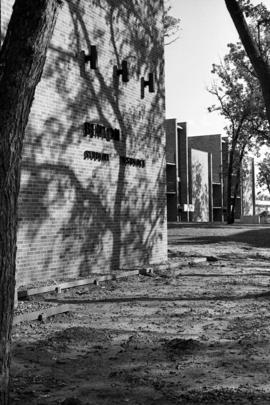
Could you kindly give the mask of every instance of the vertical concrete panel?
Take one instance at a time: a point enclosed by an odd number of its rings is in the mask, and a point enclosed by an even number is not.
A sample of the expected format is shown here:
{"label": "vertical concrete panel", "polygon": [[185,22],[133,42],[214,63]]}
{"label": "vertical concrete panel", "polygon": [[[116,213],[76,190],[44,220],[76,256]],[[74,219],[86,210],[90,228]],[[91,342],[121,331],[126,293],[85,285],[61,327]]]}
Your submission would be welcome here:
{"label": "vertical concrete panel", "polygon": [[212,177],[214,183],[221,183],[222,165],[222,138],[220,134],[212,134],[214,135],[191,136],[188,139],[190,147],[199,150],[207,152],[212,154]]}
{"label": "vertical concrete panel", "polygon": [[[187,124],[184,122],[180,122],[178,129],[178,155],[179,157],[178,176],[180,179],[180,202],[182,208],[184,204],[189,204],[189,188],[188,165],[188,147],[187,128]],[[188,212],[183,211],[183,207],[181,213],[181,221],[189,221]]]}
{"label": "vertical concrete panel", "polygon": [[211,167],[209,175],[209,179],[211,178],[209,187],[210,193],[210,221],[222,221],[223,217],[223,208],[222,204],[223,200],[223,171],[222,148],[222,138],[220,134],[211,134],[213,135],[191,136],[188,139],[190,149],[191,148],[199,150],[204,151],[212,155],[212,160]]}
{"label": "vertical concrete panel", "polygon": [[212,222],[213,222],[214,217],[213,212],[213,163],[212,154],[210,153],[208,153],[208,183],[209,201],[209,221]]}
{"label": "vertical concrete panel", "polygon": [[208,159],[208,153],[199,150],[191,149],[191,176],[192,204],[194,205],[193,222],[209,222],[209,182]]}
{"label": "vertical concrete panel", "polygon": [[254,159],[250,158],[248,158],[243,164],[243,171],[242,194],[242,215],[245,216],[251,216],[255,215],[255,190],[254,188],[255,184],[254,163]]}

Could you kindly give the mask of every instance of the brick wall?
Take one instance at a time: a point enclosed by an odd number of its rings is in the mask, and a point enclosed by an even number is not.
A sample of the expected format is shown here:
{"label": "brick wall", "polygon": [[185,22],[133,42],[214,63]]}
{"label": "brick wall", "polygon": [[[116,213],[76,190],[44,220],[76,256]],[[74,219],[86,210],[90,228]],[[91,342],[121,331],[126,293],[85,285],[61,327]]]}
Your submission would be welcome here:
{"label": "brick wall", "polygon": [[[166,170],[164,120],[164,83],[162,14],[163,0],[131,1],[87,0],[79,2],[73,1],[65,2],[58,19],[41,81],[37,89],[26,133],[23,155],[20,198],[17,264],[17,284],[24,284],[37,280],[56,278],[86,276],[92,272],[108,272],[113,269],[126,268],[165,260],[167,247],[166,218]],[[121,141],[83,135],[83,122],[98,124],[105,128],[117,128],[121,134]],[[96,45],[98,53],[98,69],[94,70],[87,63],[85,71],[78,55],[82,49],[88,54],[92,45]],[[154,73],[156,80],[155,94],[145,89],[145,98],[141,99],[141,76],[148,80],[148,73]],[[121,67],[122,60],[128,61],[130,77],[129,83],[123,83],[121,77],[114,74],[115,66]],[[5,29],[13,5],[13,0],[2,0],[2,25]],[[100,162],[101,153],[108,157]],[[136,161],[146,163],[136,166]],[[120,156],[134,159],[124,159],[120,160]]]}

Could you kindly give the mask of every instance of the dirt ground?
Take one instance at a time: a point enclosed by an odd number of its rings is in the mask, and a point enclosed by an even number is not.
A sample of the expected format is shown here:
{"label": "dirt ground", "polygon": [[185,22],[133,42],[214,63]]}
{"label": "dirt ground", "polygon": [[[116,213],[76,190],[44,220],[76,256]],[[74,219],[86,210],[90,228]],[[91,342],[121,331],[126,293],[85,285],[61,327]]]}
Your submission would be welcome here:
{"label": "dirt ground", "polygon": [[43,323],[37,321],[18,325],[13,329],[13,348],[11,404],[30,405],[60,404],[119,405],[228,404],[252,404],[261,405],[270,403],[270,226],[169,226],[169,257],[175,268],[169,271],[156,269],[151,276],[134,276],[122,280],[106,282],[97,286],[91,285],[67,290],[58,295],[51,293],[32,299],[50,303],[71,303],[71,309],[68,313],[49,318]]}

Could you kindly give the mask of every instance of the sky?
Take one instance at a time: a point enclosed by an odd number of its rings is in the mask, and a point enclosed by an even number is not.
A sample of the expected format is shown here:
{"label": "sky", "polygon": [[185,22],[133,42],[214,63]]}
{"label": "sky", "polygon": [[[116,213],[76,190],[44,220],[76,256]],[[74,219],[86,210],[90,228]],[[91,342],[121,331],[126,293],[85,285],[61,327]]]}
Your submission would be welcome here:
{"label": "sky", "polygon": [[[227,52],[227,43],[238,41],[238,35],[230,16],[226,8],[224,0],[171,0],[171,15],[181,19],[181,29],[177,41],[165,47],[166,118],[175,118],[179,121],[187,121],[188,135],[225,134],[224,128],[226,124],[223,118],[218,113],[209,113],[206,108],[216,103],[216,98],[207,92],[207,87],[211,86],[212,77],[211,68],[213,63],[218,63]],[[270,0],[264,0],[263,2],[270,10]],[[259,2],[254,0],[254,4]]]}

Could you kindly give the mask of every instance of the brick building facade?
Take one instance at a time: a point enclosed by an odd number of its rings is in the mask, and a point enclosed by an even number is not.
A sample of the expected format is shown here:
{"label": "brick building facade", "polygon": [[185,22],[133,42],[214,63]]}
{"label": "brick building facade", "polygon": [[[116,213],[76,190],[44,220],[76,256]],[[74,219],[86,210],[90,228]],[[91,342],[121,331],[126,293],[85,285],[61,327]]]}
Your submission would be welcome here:
{"label": "brick building facade", "polygon": [[[228,144],[226,139],[219,134],[196,136],[187,136],[187,124],[182,122],[177,123],[176,119],[166,119],[166,140],[167,144],[166,148],[167,170],[167,216],[169,221],[220,222],[226,220],[228,157]],[[245,160],[244,164],[245,169],[241,175],[240,185],[236,200],[235,213],[235,219],[238,220],[254,215],[255,203],[255,193],[254,160],[250,158]]]}
{"label": "brick building facade", "polygon": [[[116,1],[102,0],[69,0],[61,9],[48,53],[42,78],[37,88],[26,133],[22,160],[17,261],[17,281],[18,285],[40,280],[85,276],[95,272],[105,273],[114,270],[164,261],[167,253],[166,206],[166,171],[164,117],[164,67],[163,44],[163,0]],[[3,36],[12,10],[13,0],[1,0],[1,31]]]}

